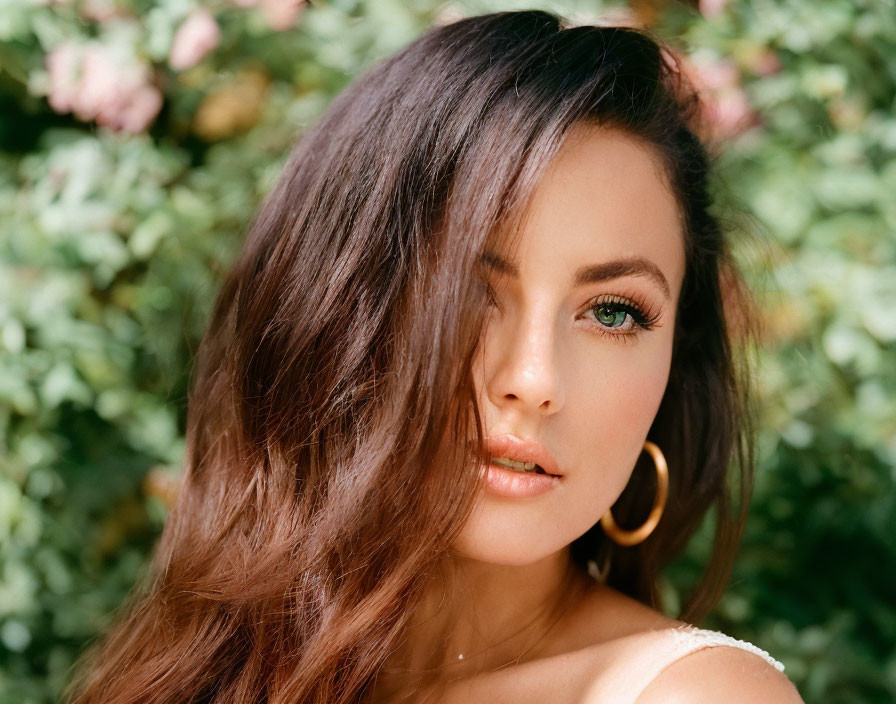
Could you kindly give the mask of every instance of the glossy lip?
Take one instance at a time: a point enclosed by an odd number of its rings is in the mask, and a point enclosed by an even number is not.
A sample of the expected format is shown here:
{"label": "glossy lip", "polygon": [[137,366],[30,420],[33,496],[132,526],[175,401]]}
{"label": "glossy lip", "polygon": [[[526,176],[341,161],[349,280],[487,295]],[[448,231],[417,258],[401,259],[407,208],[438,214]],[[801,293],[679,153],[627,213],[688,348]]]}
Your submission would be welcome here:
{"label": "glossy lip", "polygon": [[528,472],[516,472],[491,462],[487,467],[483,466],[482,477],[489,492],[497,496],[514,499],[532,498],[545,493],[558,486],[562,482],[561,476]]}
{"label": "glossy lip", "polygon": [[490,458],[502,457],[519,461],[534,462],[541,466],[547,474],[558,477],[562,476],[557,462],[544,446],[533,440],[525,440],[511,434],[504,434],[495,436],[489,436],[485,444]]}

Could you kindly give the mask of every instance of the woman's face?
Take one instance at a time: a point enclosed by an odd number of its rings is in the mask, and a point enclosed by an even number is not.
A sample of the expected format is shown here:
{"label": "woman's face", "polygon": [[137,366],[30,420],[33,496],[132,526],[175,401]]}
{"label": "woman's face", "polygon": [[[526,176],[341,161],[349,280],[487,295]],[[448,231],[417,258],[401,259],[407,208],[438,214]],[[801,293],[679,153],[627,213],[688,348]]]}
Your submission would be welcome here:
{"label": "woman's face", "polygon": [[510,497],[487,488],[480,494],[468,521],[453,546],[459,554],[486,562],[521,565],[533,562],[563,548],[594,525],[619,496],[630,477],[664,393],[670,369],[676,306],[685,267],[684,245],[676,202],[664,181],[658,156],[652,148],[618,131],[581,124],[574,129],[537,188],[515,252],[497,244],[483,256],[482,274],[495,294],[475,361],[474,375],[486,437],[507,434],[538,442],[554,457],[562,477],[538,496]]}

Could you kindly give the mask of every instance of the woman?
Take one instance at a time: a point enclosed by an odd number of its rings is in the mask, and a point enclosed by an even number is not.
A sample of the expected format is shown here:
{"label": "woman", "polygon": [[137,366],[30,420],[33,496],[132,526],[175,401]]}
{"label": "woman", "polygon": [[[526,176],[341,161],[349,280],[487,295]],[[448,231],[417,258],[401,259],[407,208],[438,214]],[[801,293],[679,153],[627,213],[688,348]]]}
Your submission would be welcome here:
{"label": "woman", "polygon": [[[71,702],[613,702],[748,702],[800,702],[774,659],[753,646],[691,627],[717,599],[727,578],[746,510],[751,462],[745,384],[735,362],[731,315],[745,335],[749,313],[718,224],[708,212],[706,154],[691,129],[697,105],[671,59],[647,33],[625,28],[567,27],[552,13],[529,11],[488,14],[434,29],[354,82],[300,141],[252,226],[243,251],[224,284],[197,359],[190,398],[184,482],[162,535],[151,573],[72,688]],[[677,621],[660,612],[657,574],[681,550],[713,503],[719,512],[715,549],[704,579]],[[740,514],[731,514],[728,491],[739,484]]]}

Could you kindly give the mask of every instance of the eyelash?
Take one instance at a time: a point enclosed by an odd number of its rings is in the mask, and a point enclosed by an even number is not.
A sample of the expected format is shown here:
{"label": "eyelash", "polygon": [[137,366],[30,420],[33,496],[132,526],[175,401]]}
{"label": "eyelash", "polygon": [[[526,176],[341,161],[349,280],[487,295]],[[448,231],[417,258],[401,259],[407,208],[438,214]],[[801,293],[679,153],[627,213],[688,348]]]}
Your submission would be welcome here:
{"label": "eyelash", "polygon": [[[616,295],[603,294],[592,299],[586,311],[591,312],[604,305],[612,310],[625,312],[632,322],[632,327],[623,332],[611,332],[611,329],[595,321],[593,328],[596,333],[611,338],[627,340],[643,331],[651,330],[659,320],[659,314],[646,305],[638,303],[631,299]],[[495,294],[491,286],[486,285],[486,294],[489,304],[498,306]]]}
{"label": "eyelash", "polygon": [[627,341],[629,337],[640,334],[640,332],[652,329],[659,320],[659,315],[646,305],[638,303],[631,299],[616,295],[603,294],[589,301],[587,312],[592,312],[603,306],[612,311],[621,311],[626,313],[626,318],[620,328],[626,325],[627,320],[631,318],[631,327],[621,332],[612,332],[613,329],[603,325],[595,320],[594,329],[598,334],[613,338],[622,338]]}

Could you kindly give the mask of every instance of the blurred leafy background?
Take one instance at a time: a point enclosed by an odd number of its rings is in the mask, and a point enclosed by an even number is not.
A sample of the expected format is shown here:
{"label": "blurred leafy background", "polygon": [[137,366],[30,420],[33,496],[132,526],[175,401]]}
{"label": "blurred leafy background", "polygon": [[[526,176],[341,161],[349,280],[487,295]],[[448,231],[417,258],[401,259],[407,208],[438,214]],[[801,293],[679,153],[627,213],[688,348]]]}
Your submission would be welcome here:
{"label": "blurred leafy background", "polygon": [[[250,217],[282,166],[295,138],[355,76],[432,25],[483,12],[534,7],[556,11],[574,21],[647,25],[672,44],[703,91],[707,139],[718,155],[718,211],[731,229],[759,236],[739,253],[766,317],[759,363],[761,449],[750,521],[730,588],[705,625],[754,642],[782,660],[807,703],[846,704],[896,701],[896,73],[896,7],[893,0],[703,0],[689,4],[658,0],[551,2],[396,0],[51,0],[5,0],[0,9],[0,689],[0,703],[56,702],[76,654],[106,625],[144,565],[164,522],[182,456],[189,367],[223,272],[236,253]],[[705,528],[666,575],[667,608],[674,613],[705,557],[710,535]]]}

